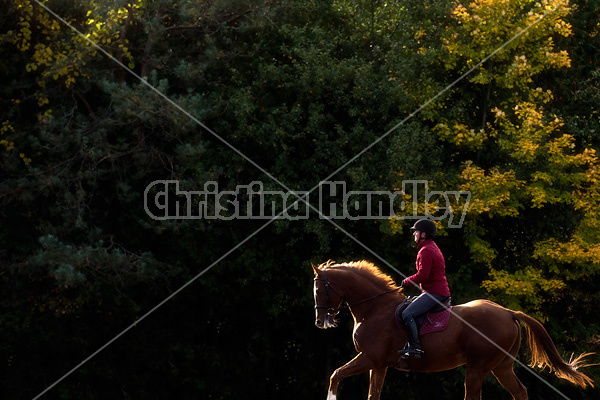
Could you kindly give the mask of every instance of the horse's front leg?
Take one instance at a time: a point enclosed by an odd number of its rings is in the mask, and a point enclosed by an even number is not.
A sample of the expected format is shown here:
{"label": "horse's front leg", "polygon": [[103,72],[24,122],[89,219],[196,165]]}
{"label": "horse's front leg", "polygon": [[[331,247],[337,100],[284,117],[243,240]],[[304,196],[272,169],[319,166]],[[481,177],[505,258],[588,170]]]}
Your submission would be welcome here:
{"label": "horse's front leg", "polygon": [[381,396],[381,389],[383,386],[383,382],[385,379],[385,375],[387,372],[387,367],[384,368],[374,369],[371,370],[371,383],[369,387],[369,400],[379,400],[379,396]]}
{"label": "horse's front leg", "polygon": [[374,368],[373,363],[362,352],[346,364],[335,370],[333,374],[331,375],[329,389],[327,400],[336,400],[337,392],[340,381],[346,377],[368,371]]}
{"label": "horse's front leg", "polygon": [[379,400],[380,398],[382,388],[385,378],[387,370],[387,367],[379,369],[374,369],[370,371],[370,384],[368,400]]}

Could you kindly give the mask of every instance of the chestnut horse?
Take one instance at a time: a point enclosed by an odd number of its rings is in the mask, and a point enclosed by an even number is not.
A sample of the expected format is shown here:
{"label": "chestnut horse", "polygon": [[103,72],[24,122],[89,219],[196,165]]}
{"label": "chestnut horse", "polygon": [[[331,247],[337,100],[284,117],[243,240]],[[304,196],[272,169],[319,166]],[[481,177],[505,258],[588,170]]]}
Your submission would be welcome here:
{"label": "chestnut horse", "polygon": [[593,386],[591,378],[576,369],[584,366],[581,360],[590,353],[583,354],[567,363],[562,359],[549,335],[541,323],[524,313],[510,310],[486,300],[477,300],[453,307],[448,326],[444,331],[428,334],[421,337],[421,344],[425,355],[420,359],[399,359],[398,351],[406,344],[406,335],[395,326],[394,315],[396,307],[406,298],[390,277],[384,274],[370,262],[362,261],[335,265],[330,261],[317,267],[313,265],[314,273],[314,293],[316,316],[316,326],[323,329],[336,327],[335,317],[343,302],[347,303],[354,318],[353,341],[358,355],[331,375],[327,400],[336,400],[339,383],[344,377],[370,371],[369,400],[378,400],[387,370],[392,367],[404,371],[433,372],[451,369],[462,365],[466,365],[465,400],[480,400],[483,379],[492,372],[499,382],[517,400],[528,399],[527,390],[514,373],[513,366],[520,347],[521,329],[519,322],[525,326],[532,355],[531,365],[543,368],[548,365],[557,376],[582,387]]}

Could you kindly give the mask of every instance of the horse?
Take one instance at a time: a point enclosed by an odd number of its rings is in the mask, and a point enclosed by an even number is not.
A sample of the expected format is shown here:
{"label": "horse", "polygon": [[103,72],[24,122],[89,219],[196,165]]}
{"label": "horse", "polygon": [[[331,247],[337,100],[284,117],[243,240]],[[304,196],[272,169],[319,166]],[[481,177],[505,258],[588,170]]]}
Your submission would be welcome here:
{"label": "horse", "polygon": [[407,298],[389,275],[382,273],[373,263],[362,261],[337,264],[331,261],[316,266],[311,264],[315,275],[313,289],[316,316],[315,325],[322,329],[337,327],[336,316],[343,302],[347,304],[354,318],[353,341],[358,354],[350,361],[334,371],[330,378],[327,400],[336,400],[339,383],[343,378],[365,372],[370,372],[369,400],[379,400],[387,369],[392,368],[404,371],[423,372],[438,372],[465,365],[465,400],[480,400],[483,379],[491,372],[515,400],[524,400],[528,398],[527,390],[514,373],[513,366],[521,344],[521,323],[526,329],[528,342],[532,355],[531,365],[544,369],[547,365],[559,377],[581,387],[593,386],[592,380],[577,369],[591,365],[583,363],[583,359],[593,353],[584,353],[568,362],[562,359],[547,331],[540,322],[522,312],[510,310],[488,300],[476,300],[452,307],[447,329],[421,336],[421,344],[425,354],[419,359],[414,358],[402,359],[397,353],[406,344],[406,335],[396,327],[394,316],[396,307]]}

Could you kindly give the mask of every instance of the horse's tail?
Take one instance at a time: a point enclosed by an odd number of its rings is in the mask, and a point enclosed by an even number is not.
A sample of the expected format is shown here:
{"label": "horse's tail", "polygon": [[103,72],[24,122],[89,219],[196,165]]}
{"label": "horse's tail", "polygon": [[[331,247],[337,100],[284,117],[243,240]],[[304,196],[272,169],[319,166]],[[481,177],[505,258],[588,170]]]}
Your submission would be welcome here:
{"label": "horse's tail", "polygon": [[594,353],[584,353],[575,358],[572,355],[569,362],[564,361],[559,354],[549,334],[540,322],[533,318],[521,312],[512,311],[514,319],[518,320],[525,326],[528,339],[528,343],[532,353],[532,360],[529,366],[543,368],[548,367],[555,372],[556,376],[568,380],[574,384],[584,388],[588,385],[593,386],[593,382],[587,375],[577,370],[580,368],[590,366],[591,364],[584,363],[584,358]]}

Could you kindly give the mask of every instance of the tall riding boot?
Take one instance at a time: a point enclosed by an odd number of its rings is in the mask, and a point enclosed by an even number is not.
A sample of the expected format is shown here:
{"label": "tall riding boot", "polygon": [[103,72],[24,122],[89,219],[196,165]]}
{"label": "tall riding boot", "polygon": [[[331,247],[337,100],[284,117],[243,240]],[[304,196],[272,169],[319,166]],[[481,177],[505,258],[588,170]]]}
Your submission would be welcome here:
{"label": "tall riding boot", "polygon": [[407,358],[411,356],[415,358],[420,358],[424,353],[421,349],[418,332],[417,324],[412,316],[404,321],[404,326],[407,336],[407,340],[408,342],[405,349],[401,350],[402,358]]}

